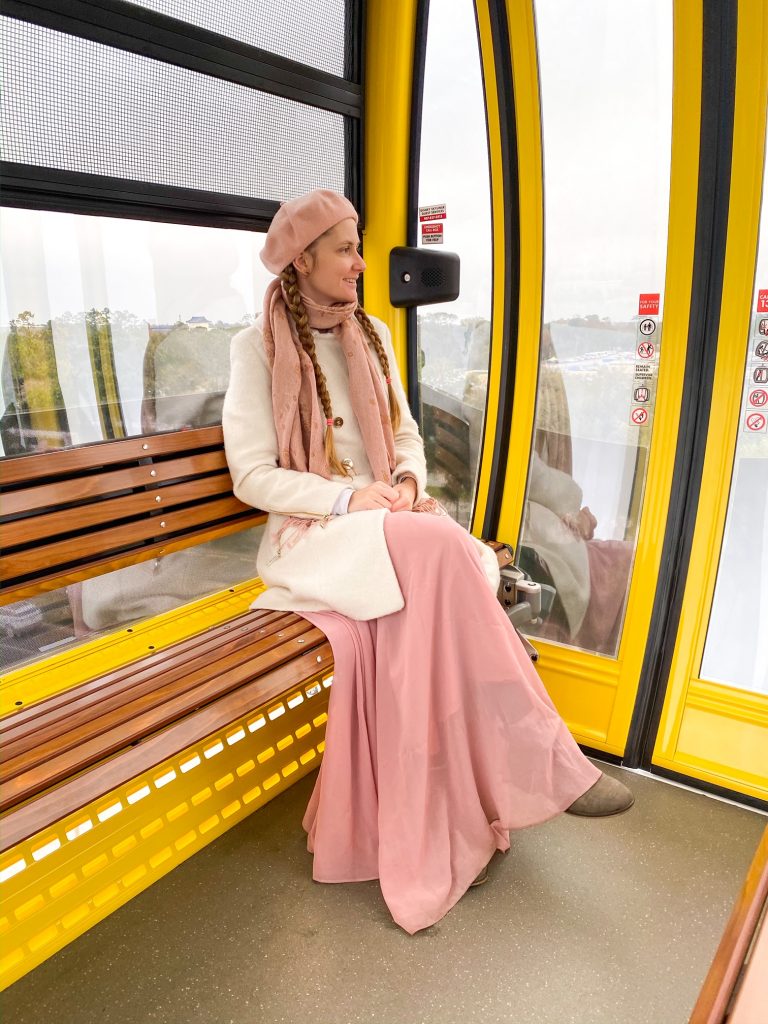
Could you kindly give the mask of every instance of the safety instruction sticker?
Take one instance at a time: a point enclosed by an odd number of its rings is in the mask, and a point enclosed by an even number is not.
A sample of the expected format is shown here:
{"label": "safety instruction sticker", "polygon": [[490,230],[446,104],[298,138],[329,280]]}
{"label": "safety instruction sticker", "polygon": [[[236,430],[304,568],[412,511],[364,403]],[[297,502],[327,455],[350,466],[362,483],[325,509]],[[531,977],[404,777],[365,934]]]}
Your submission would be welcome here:
{"label": "safety instruction sticker", "polygon": [[745,415],[744,422],[744,431],[751,433],[759,433],[766,432],[768,425],[768,421],[764,413],[755,411],[748,410]]}
{"label": "safety instruction sticker", "polygon": [[660,293],[640,293],[639,298],[638,316],[658,316],[660,307]]}
{"label": "safety instruction sticker", "polygon": [[419,207],[419,222],[425,222],[442,220],[446,219],[446,204],[437,204],[435,205]]}
{"label": "safety instruction sticker", "polygon": [[428,246],[442,246],[442,224],[438,223],[436,224],[421,224],[421,240],[423,245]]}
{"label": "safety instruction sticker", "polygon": [[421,228],[423,244],[443,244],[443,225],[440,221],[436,223],[422,223]]}
{"label": "safety instruction sticker", "polygon": [[647,424],[649,419],[649,412],[647,408],[641,407],[632,407],[630,415],[630,421],[632,425],[641,426]]}
{"label": "safety instruction sticker", "polygon": [[757,312],[760,313],[768,313],[768,289],[758,289]]}

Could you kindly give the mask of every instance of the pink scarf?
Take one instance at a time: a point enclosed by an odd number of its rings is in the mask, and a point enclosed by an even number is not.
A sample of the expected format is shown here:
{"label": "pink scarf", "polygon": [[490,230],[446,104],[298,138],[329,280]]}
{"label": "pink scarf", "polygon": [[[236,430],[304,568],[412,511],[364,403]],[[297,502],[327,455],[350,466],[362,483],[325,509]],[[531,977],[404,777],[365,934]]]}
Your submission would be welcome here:
{"label": "pink scarf", "polygon": [[[314,368],[311,360],[296,336],[280,279],[274,279],[265,293],[262,331],[266,356],[272,372],[272,404],[278,444],[278,460],[281,468],[312,472],[329,479],[332,475],[324,451],[324,415],[317,395]],[[356,301],[329,307],[320,305],[301,295],[312,328],[318,330],[332,329],[342,345],[349,374],[351,404],[359,425],[374,478],[390,485],[396,463],[395,446],[386,396],[364,330],[355,317]],[[276,534],[277,551],[273,560],[292,547],[311,526],[318,522],[324,525],[327,520],[288,516]],[[436,499],[428,496],[413,506],[413,511],[444,515],[449,514]],[[284,537],[288,530],[293,531],[292,539],[286,543]]]}
{"label": "pink scarf", "polygon": [[[277,436],[279,465],[283,468],[312,472],[329,479],[332,475],[325,456],[324,445],[325,418],[318,399],[313,363],[297,338],[280,281],[275,278],[265,293],[263,331],[265,352],[272,372],[272,394],[273,414]],[[354,315],[358,302],[325,306],[319,305],[302,295],[311,328],[317,330],[333,330],[341,345],[347,362],[351,404],[360,429],[374,478],[390,485],[396,462],[394,438],[388,408],[387,397],[364,331]]]}

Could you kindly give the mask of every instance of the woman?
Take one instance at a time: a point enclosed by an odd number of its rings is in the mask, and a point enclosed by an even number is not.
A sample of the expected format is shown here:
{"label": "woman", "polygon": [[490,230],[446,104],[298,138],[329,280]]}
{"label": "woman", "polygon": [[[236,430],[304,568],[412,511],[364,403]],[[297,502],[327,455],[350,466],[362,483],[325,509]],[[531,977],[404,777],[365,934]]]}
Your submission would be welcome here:
{"label": "woman", "polygon": [[277,277],[267,289],[262,318],[233,338],[231,378],[223,409],[224,444],[238,498],[270,513],[256,563],[267,589],[253,607],[296,610],[329,636],[335,664],[324,759],[304,820],[316,881],[341,882],[378,878],[393,919],[410,934],[438,921],[471,885],[485,879],[485,867],[495,851],[509,849],[509,831],[544,821],[566,809],[588,815],[617,813],[630,807],[633,797],[622,784],[602,774],[581,753],[549,699],[496,595],[500,575],[494,553],[454,521],[427,495],[423,444],[403,392],[388,329],[357,305],[357,283],[366,265],[360,255],[356,212],[347,199],[324,189],[282,204],[268,232],[261,259]]}

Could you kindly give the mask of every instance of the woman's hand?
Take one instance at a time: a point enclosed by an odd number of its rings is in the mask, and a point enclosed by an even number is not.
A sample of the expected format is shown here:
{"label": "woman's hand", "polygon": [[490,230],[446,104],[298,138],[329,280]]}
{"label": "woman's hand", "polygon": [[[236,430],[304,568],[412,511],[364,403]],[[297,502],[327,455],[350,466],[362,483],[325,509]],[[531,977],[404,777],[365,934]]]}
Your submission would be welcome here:
{"label": "woman's hand", "polygon": [[588,507],[582,507],[577,514],[567,514],[562,517],[563,521],[572,532],[581,539],[587,541],[593,539],[597,522],[596,518]]}
{"label": "woman's hand", "polygon": [[399,496],[390,508],[391,513],[404,510],[412,510],[417,494],[417,486],[416,481],[412,478],[408,477],[394,487]]}
{"label": "woman's hand", "polygon": [[[350,498],[348,506],[348,512],[385,508],[391,511],[393,504],[397,501],[402,500],[398,488],[392,487],[380,481],[376,481],[370,485],[355,491]],[[397,486],[402,487],[402,484]]]}
{"label": "woman's hand", "polygon": [[348,512],[385,508],[392,512],[412,509],[416,498],[417,490],[416,481],[409,477],[393,487],[377,481],[370,485],[354,492],[349,501]]}

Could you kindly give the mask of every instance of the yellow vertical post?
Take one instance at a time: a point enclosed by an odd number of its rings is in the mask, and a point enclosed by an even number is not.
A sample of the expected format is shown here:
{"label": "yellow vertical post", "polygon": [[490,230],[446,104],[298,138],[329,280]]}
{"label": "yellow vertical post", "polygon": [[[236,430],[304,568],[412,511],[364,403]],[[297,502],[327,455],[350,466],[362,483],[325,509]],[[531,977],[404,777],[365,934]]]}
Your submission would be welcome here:
{"label": "yellow vertical post", "polygon": [[398,4],[383,0],[369,0],[367,6],[365,69],[364,148],[365,215],[364,253],[368,266],[365,275],[365,305],[369,311],[385,320],[390,328],[395,351],[404,381],[406,374],[406,311],[389,305],[389,255],[391,248],[407,243],[408,189],[414,47],[417,0],[399,0]]}

